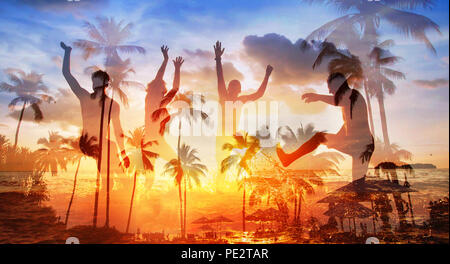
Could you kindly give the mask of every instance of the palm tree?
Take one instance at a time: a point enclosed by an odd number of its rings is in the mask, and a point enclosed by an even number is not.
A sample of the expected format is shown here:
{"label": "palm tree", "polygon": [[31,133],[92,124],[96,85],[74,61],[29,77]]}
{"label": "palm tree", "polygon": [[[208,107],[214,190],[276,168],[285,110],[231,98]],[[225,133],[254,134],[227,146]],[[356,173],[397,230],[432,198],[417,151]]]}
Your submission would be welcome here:
{"label": "palm tree", "polygon": [[[406,36],[422,42],[435,54],[436,52],[426,34],[427,30],[432,30],[440,34],[439,26],[427,17],[410,12],[418,7],[430,8],[434,5],[433,0],[419,0],[415,1],[401,0],[384,0],[378,1],[356,0],[345,1],[335,0],[305,0],[305,2],[312,3],[320,3],[334,5],[341,13],[350,13],[327,23],[315,30],[305,39],[308,42],[314,40],[325,40],[333,43],[338,46],[345,46],[350,50],[363,59],[363,64],[370,64],[366,59],[372,48],[378,46],[378,29],[380,25],[380,19],[387,22]],[[366,78],[363,82],[365,91],[372,133],[375,136],[368,87],[368,81]],[[382,120],[382,126],[386,125]],[[357,28],[361,29],[359,32]]]}
{"label": "palm tree", "polygon": [[[111,101],[108,114],[108,139],[110,134],[110,124],[114,93],[118,93],[122,102],[127,105],[128,100],[126,95],[120,87],[124,85],[138,84],[136,82],[126,81],[125,80],[129,73],[134,72],[133,68],[129,68],[130,59],[123,61],[119,55],[118,51],[128,53],[137,52],[143,54],[145,53],[145,48],[138,46],[125,44],[125,41],[130,37],[133,24],[129,23],[124,25],[124,21],[116,22],[114,18],[98,17],[97,20],[98,27],[93,24],[86,21],[84,25],[91,40],[84,40],[80,39],[74,42],[75,47],[82,48],[84,60],[92,56],[101,54],[105,54],[105,65],[106,71],[111,75],[111,84],[112,92]],[[110,180],[110,140],[107,142],[107,189],[105,226],[109,226],[109,212],[110,190],[109,186]]]}
{"label": "palm tree", "polygon": [[[302,202],[304,199],[305,194],[314,194],[314,186],[323,186],[322,178],[319,176],[329,174],[339,175],[338,169],[338,165],[344,158],[344,156],[335,152],[324,152],[318,153],[314,152],[302,158],[297,164],[297,168],[299,172],[294,173],[280,166],[273,158],[266,156],[269,160],[271,164],[275,166],[279,173],[285,177],[285,182],[292,186],[292,192],[291,199],[294,203],[294,218],[293,222],[296,224],[300,224],[300,217]],[[305,128],[303,125],[297,129],[296,134],[289,126],[280,127],[278,130],[278,135],[285,143],[284,149],[296,149],[318,132],[312,124],[307,124]]]}
{"label": "palm tree", "polygon": [[73,138],[65,139],[65,143],[70,146],[71,161],[74,163],[77,163],[76,169],[74,177],[73,188],[71,197],[68,206],[66,213],[65,220],[65,224],[67,227],[68,220],[75,193],[78,173],[80,165],[82,158],[90,157],[97,158],[99,150],[98,145],[94,143],[98,140],[95,136],[89,137],[87,133],[77,139]]}
{"label": "palm tree", "polygon": [[[181,235],[184,239],[186,231],[186,223],[187,199],[186,195],[187,185],[192,186],[192,180],[196,185],[200,185],[200,176],[206,176],[207,171],[207,167],[199,162],[201,161],[197,154],[197,150],[188,145],[184,144],[180,147],[177,159],[173,159],[166,164],[164,173],[168,173],[175,178],[175,182],[179,188],[180,206],[182,206],[181,199],[181,182],[184,181],[184,220],[181,220]],[[182,209],[180,209],[180,218],[181,216]]]}
{"label": "palm tree", "polygon": [[294,206],[297,205],[297,207],[294,207],[294,217],[293,222],[298,225],[302,224],[301,223],[300,215],[301,215],[302,204],[305,195],[311,195],[315,193],[314,186],[323,186],[323,182],[320,176],[319,177],[320,172],[314,171],[304,171],[300,173],[289,174],[289,180],[293,186],[294,192]]}
{"label": "palm tree", "polygon": [[91,40],[78,40],[73,44],[83,50],[83,57],[86,59],[94,55],[98,55],[102,53],[106,54],[107,59],[115,57],[119,51],[127,53],[136,52],[143,54],[145,53],[145,49],[139,46],[133,45],[127,45],[123,43],[130,37],[133,24],[128,22],[125,26],[123,20],[117,23],[114,18],[98,17],[97,19],[98,28],[93,24],[86,21],[84,25]]}
{"label": "palm tree", "polygon": [[[272,171],[275,176],[265,177],[252,177],[248,182],[254,185],[250,195],[250,206],[255,205],[261,202],[263,197],[267,197],[267,202],[274,201],[280,211],[284,217],[283,221],[287,223],[288,214],[287,203],[291,200],[294,204],[294,210],[293,223],[297,225],[300,224],[300,218],[301,208],[305,195],[309,195],[314,194],[316,186],[323,186],[323,181],[321,177],[330,173],[338,175],[337,168],[338,163],[343,160],[343,156],[334,152],[325,152],[313,156],[306,163],[319,163],[321,169],[311,169],[303,165],[301,170],[289,170],[281,166],[278,161],[274,160],[270,155],[264,154],[267,162],[273,166]],[[300,128],[298,134],[306,137],[298,137],[301,139],[308,140],[310,134],[314,134],[314,128],[309,124],[306,129]]]}
{"label": "palm tree", "polygon": [[237,179],[242,178],[243,199],[242,216],[242,222],[243,232],[245,232],[245,207],[246,199],[245,201],[246,193],[246,177],[252,175],[251,162],[253,158],[260,149],[259,141],[257,138],[250,136],[246,133],[243,135],[233,135],[233,142],[225,143],[222,148],[225,150],[231,151],[230,155],[224,159],[221,163],[221,174],[232,169],[237,170]]}
{"label": "palm tree", "polygon": [[38,139],[37,143],[44,146],[37,150],[38,156],[36,163],[36,171],[41,172],[51,172],[52,176],[57,175],[58,171],[58,167],[65,171],[67,170],[68,156],[68,149],[64,147],[64,140],[62,136],[60,136],[58,132],[49,132],[49,138],[42,138]]}
{"label": "palm tree", "polygon": [[126,95],[120,87],[127,86],[142,86],[140,83],[132,81],[126,80],[126,79],[130,73],[135,73],[133,69],[129,67],[130,63],[129,59],[123,61],[117,56],[114,63],[107,68],[107,70],[110,74],[112,78],[111,83],[112,92],[108,115],[108,126],[107,136],[108,140],[107,147],[107,188],[106,215],[105,226],[109,226],[109,215],[110,193],[110,161],[111,141],[110,137],[111,133],[111,127],[110,125],[114,94],[117,91],[122,102],[126,105],[128,104],[128,100]]}
{"label": "palm tree", "polygon": [[[337,45],[345,45],[358,55],[366,55],[372,46],[376,46],[378,35],[378,30],[381,20],[385,21],[406,36],[424,43],[433,53],[437,53],[427,36],[426,31],[433,30],[440,34],[439,26],[427,17],[410,12],[409,11],[421,6],[424,8],[432,8],[434,4],[432,0],[418,0],[414,1],[404,0],[382,0],[378,1],[356,0],[345,1],[337,0],[303,0],[309,3],[317,3],[330,5],[334,5],[340,12],[348,14],[327,23],[312,32],[306,39],[307,41],[314,40],[324,40],[324,39]],[[363,42],[355,43],[356,38]],[[358,27],[362,31],[356,31]],[[361,49],[362,53],[356,52]],[[369,50],[363,50],[369,48]]]}
{"label": "palm tree", "polygon": [[129,132],[129,135],[126,135],[127,143],[135,149],[128,155],[130,158],[133,171],[134,169],[133,186],[132,193],[128,218],[126,229],[126,233],[128,233],[131,220],[132,211],[135,193],[136,187],[136,183],[137,175],[142,173],[148,170],[153,171],[154,167],[151,160],[157,158],[158,154],[152,152],[146,149],[157,142],[153,141],[144,142],[145,136],[145,131],[143,127],[139,127],[134,130]]}
{"label": "palm tree", "polygon": [[[208,115],[200,109],[197,109],[194,103],[194,96],[193,92],[189,91],[185,93],[178,93],[173,99],[171,106],[177,107],[177,111],[169,115],[169,112],[167,108],[162,106],[168,105],[166,101],[162,101],[161,104],[162,107],[152,113],[152,117],[153,121],[159,120],[163,116],[167,117],[160,123],[160,134],[164,134],[166,125],[174,120],[178,119],[178,134],[177,149],[178,163],[180,164],[181,139],[181,135],[182,121],[187,121],[192,127],[192,123],[200,120],[205,121],[209,124],[208,119]],[[202,96],[198,96],[201,104],[205,103],[205,98]],[[184,208],[186,208],[186,183],[185,185],[184,196],[184,200],[185,204]],[[184,222],[183,226],[186,227],[186,209],[184,212]],[[182,103],[182,105],[174,105],[178,103]]]}
{"label": "palm tree", "polygon": [[[386,113],[384,102],[384,98],[385,94],[392,95],[395,91],[397,87],[393,81],[388,78],[405,79],[405,75],[401,72],[392,69],[385,66],[394,64],[402,58],[392,55],[388,50],[381,48],[388,45],[392,45],[392,41],[388,42],[384,42],[379,45],[375,46],[369,54],[370,64],[371,67],[368,67],[368,81],[369,93],[377,98],[379,106],[382,130],[386,152],[390,155],[391,151],[389,148],[391,144],[389,139],[387,126]],[[391,44],[385,44],[386,43],[391,43]]]}
{"label": "palm tree", "polygon": [[[208,115],[200,109],[196,109],[194,105],[194,96],[193,92],[189,91],[184,93],[179,93],[174,97],[172,102],[170,106],[174,106],[178,109],[176,112],[169,115],[169,111],[166,107],[162,107],[152,113],[152,117],[153,121],[160,120],[162,116],[166,117],[161,123],[160,133],[162,134],[165,132],[165,128],[167,124],[166,119],[170,123],[177,119],[178,119],[178,134],[177,151],[179,152],[181,144],[181,135],[182,121],[188,121],[189,125],[193,125],[193,122],[202,120],[208,122]],[[205,100],[204,96],[198,96],[201,104],[205,103]],[[161,106],[167,105],[167,101],[162,101]],[[181,102],[181,105],[174,105]]]}
{"label": "palm tree", "polygon": [[5,91],[11,93],[15,93],[16,97],[9,103],[9,108],[13,110],[18,103],[22,102],[22,108],[20,112],[19,119],[16,131],[15,138],[14,149],[17,146],[20,127],[25,109],[27,105],[30,105],[34,112],[34,120],[38,122],[43,119],[43,115],[39,105],[43,102],[49,103],[53,101],[54,103],[54,98],[44,93],[48,92],[48,87],[43,82],[42,77],[43,75],[35,72],[25,73],[24,71],[17,69],[9,68],[4,71],[12,84],[4,82],[0,83],[0,91]]}

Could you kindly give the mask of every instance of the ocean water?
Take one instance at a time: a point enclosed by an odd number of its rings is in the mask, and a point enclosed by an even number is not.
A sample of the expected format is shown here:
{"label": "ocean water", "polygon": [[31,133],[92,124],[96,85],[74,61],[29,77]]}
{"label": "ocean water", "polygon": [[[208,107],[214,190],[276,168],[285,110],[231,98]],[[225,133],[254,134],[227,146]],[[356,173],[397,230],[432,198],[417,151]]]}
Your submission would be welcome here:
{"label": "ocean water", "polygon": [[[73,188],[73,170],[54,176],[46,174],[39,179],[28,172],[0,172],[0,243],[61,243],[66,229],[64,222]],[[172,181],[161,175],[141,175],[138,179],[132,219],[131,232],[136,232],[138,228],[144,232],[165,232],[170,235],[179,232],[179,205],[178,192]],[[202,216],[223,215],[235,220],[226,227],[227,230],[239,230],[241,226],[242,191],[234,187],[226,190],[205,190],[201,188],[193,188],[188,190],[188,222]],[[415,169],[415,176],[408,176],[407,180],[415,191],[401,196],[406,202],[410,198],[412,202],[414,217],[408,212],[407,221],[414,220],[417,225],[421,225],[429,220],[429,202],[449,196],[449,169]],[[67,228],[82,225],[91,225],[92,216],[95,187],[95,174],[80,171]],[[113,186],[111,192],[111,225],[124,232],[130,202],[132,177],[113,178]],[[306,196],[302,211],[302,218],[316,217],[324,225],[328,219],[322,214],[328,209],[326,204],[317,204],[318,200],[323,198],[330,192],[348,183],[350,176],[326,177],[324,186],[317,189],[314,195]],[[105,198],[104,185],[102,184],[99,206],[99,227],[104,223],[104,204]],[[390,220],[393,230],[399,225],[392,196],[390,196],[390,202],[393,209]],[[187,232],[194,233],[200,231],[196,225],[190,225]],[[259,225],[248,223],[248,230],[254,230]],[[255,211],[257,207],[247,206],[248,213]],[[404,176],[399,174],[400,185],[404,182]],[[371,219],[365,219],[368,225],[372,225]],[[263,204],[266,208],[274,205]],[[381,227],[378,220],[376,228]]]}

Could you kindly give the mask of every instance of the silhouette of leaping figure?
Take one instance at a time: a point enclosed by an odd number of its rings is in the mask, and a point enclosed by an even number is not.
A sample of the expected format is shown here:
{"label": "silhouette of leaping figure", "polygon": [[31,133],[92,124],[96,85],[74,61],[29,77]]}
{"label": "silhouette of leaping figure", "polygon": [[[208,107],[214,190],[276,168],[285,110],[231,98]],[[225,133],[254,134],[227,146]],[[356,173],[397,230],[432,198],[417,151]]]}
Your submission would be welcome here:
{"label": "silhouette of leaping figure", "polygon": [[160,157],[167,161],[169,161],[177,156],[176,155],[171,146],[168,145],[163,136],[166,124],[170,121],[170,116],[166,108],[166,107],[173,99],[179,90],[180,82],[180,69],[184,61],[182,57],[178,57],[172,62],[174,63],[175,71],[172,89],[168,92],[163,78],[168,61],[168,46],[162,46],[161,50],[164,59],[154,79],[147,86],[147,94],[145,100],[145,134],[146,142],[151,141],[156,141],[156,144],[152,144],[152,146],[148,149],[159,154]]}
{"label": "silhouette of leaping figure", "polygon": [[[249,102],[255,101],[262,97],[266,90],[269,78],[273,69],[272,65],[267,65],[266,69],[265,76],[259,88],[255,93],[244,95],[240,95],[241,91],[241,83],[237,80],[231,80],[228,85],[228,89],[225,83],[221,58],[224,52],[224,48],[222,48],[221,42],[217,41],[215,45],[213,46],[215,54],[216,68],[218,84],[218,89],[219,101],[221,109],[221,127],[219,124],[218,136],[216,136],[216,159],[219,168],[222,161],[227,155],[227,152],[222,149],[223,144],[230,141],[230,137],[236,134],[240,119],[240,113],[242,104]],[[232,103],[233,107],[233,111],[228,113],[226,107],[227,102]],[[231,124],[226,124],[227,115],[232,115]],[[226,127],[232,127],[232,135],[227,135]],[[223,176],[220,172],[220,181],[223,181]]]}
{"label": "silhouette of leaping figure", "polygon": [[370,159],[374,150],[374,141],[369,127],[366,103],[362,95],[356,90],[350,88],[344,75],[340,73],[333,73],[329,75],[327,82],[329,91],[333,95],[324,95],[312,93],[307,93],[302,96],[306,103],[321,101],[331,105],[341,107],[344,124],[337,134],[332,134],[321,132],[317,133],[295,151],[289,154],[285,153],[279,145],[277,147],[277,154],[282,164],[286,167],[296,160],[309,153],[315,150],[319,145],[323,144],[330,148],[335,149],[352,157],[352,180],[354,181],[364,177],[367,171]]}
{"label": "silhouette of leaping figure", "polygon": [[[225,128],[224,121],[225,123],[225,102],[240,102],[244,103],[257,100],[263,96],[267,87],[268,81],[270,76],[273,69],[272,65],[267,65],[266,70],[265,76],[259,88],[255,93],[246,95],[240,95],[241,91],[241,85],[240,81],[235,79],[230,81],[227,88],[225,83],[221,58],[224,52],[224,47],[223,49],[220,42],[218,40],[214,46],[216,64],[216,68],[218,83],[218,89],[219,101],[221,105],[222,109],[222,132]],[[233,120],[233,134],[236,132],[235,129],[239,123],[239,115],[236,115],[236,120]],[[223,136],[225,133],[222,133]]]}

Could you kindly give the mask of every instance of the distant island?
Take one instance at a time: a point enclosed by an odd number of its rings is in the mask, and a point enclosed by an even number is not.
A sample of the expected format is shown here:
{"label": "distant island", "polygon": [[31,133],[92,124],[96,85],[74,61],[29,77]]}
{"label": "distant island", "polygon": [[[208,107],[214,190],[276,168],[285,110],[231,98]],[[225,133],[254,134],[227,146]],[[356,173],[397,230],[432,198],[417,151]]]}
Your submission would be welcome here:
{"label": "distant island", "polygon": [[427,163],[416,163],[414,164],[409,164],[413,167],[411,168],[418,169],[436,169],[437,167],[435,165]]}

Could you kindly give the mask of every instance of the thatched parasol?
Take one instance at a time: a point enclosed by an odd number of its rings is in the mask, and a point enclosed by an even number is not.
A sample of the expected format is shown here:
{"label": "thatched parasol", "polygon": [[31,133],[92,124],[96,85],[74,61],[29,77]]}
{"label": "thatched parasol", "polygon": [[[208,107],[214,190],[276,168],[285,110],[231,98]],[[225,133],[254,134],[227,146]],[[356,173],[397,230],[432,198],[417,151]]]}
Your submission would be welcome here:
{"label": "thatched parasol", "polygon": [[256,222],[267,221],[263,210],[259,209],[258,210],[251,214],[246,216],[246,221],[252,221]]}
{"label": "thatched parasol", "polygon": [[205,217],[201,217],[197,219],[192,222],[192,224],[206,224],[211,223],[209,219]]}
{"label": "thatched parasol", "polygon": [[330,217],[353,218],[366,218],[374,215],[374,211],[356,202],[351,202],[353,203],[341,203],[337,204],[324,213],[324,215],[326,215]]}
{"label": "thatched parasol", "polygon": [[216,217],[210,220],[209,219],[209,223],[222,223],[233,222],[233,220],[232,220],[221,215],[221,216]]}
{"label": "thatched parasol", "polygon": [[211,230],[214,230],[214,228],[209,225],[205,224],[201,226],[198,228],[205,231]]}
{"label": "thatched parasol", "polygon": [[266,218],[270,221],[275,221],[279,219],[280,219],[281,214],[279,210],[273,208],[269,208],[263,211],[266,216]]}
{"label": "thatched parasol", "polygon": [[353,202],[370,201],[370,194],[379,194],[416,192],[416,190],[409,188],[411,187],[401,185],[397,183],[394,183],[388,180],[371,180],[367,181],[364,176],[364,178],[354,181],[332,192],[326,197],[318,201],[318,203],[340,203]]}

